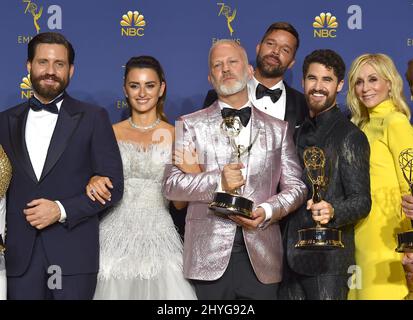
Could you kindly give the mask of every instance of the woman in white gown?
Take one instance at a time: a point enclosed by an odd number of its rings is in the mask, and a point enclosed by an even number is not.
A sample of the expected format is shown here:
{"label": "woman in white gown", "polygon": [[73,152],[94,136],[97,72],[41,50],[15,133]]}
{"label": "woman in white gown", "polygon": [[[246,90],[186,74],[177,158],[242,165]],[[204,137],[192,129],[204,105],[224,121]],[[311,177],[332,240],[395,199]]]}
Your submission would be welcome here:
{"label": "woman in white gown", "polygon": [[[166,85],[163,71],[158,61],[151,56],[132,57],[125,66],[124,90],[131,112],[130,118],[113,126],[122,157],[124,174],[124,198],[102,218],[100,225],[100,266],[94,299],[196,299],[195,293],[190,283],[184,279],[182,271],[182,242],[169,213],[166,199],[162,196],[161,185],[165,164],[171,162],[171,153],[174,134],[174,127],[167,123],[163,108],[166,92]],[[91,179],[86,189],[88,195],[92,200],[109,201],[111,184],[109,178],[96,176]],[[174,203],[178,208],[187,204]]]}
{"label": "woman in white gown", "polygon": [[7,294],[7,282],[5,265],[4,254],[4,243],[2,243],[5,239],[5,232],[6,210],[6,192],[10,182],[11,178],[11,165],[8,158],[1,145],[0,146],[0,233],[1,237],[0,250],[0,300],[6,300]]}

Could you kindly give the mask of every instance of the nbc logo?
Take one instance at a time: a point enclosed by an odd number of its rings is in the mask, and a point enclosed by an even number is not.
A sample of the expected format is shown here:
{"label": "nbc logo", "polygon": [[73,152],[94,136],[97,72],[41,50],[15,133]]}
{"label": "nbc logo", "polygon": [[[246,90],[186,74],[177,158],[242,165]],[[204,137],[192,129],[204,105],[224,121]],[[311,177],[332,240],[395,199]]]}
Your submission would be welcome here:
{"label": "nbc logo", "polygon": [[29,99],[32,95],[33,94],[32,90],[32,86],[30,78],[30,74],[28,74],[25,78],[24,76],[20,85],[20,89],[22,89],[21,94],[21,99]]}
{"label": "nbc logo", "polygon": [[128,11],[127,14],[122,15],[122,20],[120,21],[121,29],[121,35],[124,36],[132,37],[139,36],[139,37],[144,35],[144,28],[146,25],[146,21],[144,20],[144,16],[137,11],[131,12],[133,11]]}
{"label": "nbc logo", "polygon": [[337,18],[330,13],[331,12],[326,13],[322,12],[319,16],[316,16],[313,23],[313,27],[315,28],[313,32],[314,37],[323,38],[335,38],[336,36],[336,28],[338,28],[338,23]]}

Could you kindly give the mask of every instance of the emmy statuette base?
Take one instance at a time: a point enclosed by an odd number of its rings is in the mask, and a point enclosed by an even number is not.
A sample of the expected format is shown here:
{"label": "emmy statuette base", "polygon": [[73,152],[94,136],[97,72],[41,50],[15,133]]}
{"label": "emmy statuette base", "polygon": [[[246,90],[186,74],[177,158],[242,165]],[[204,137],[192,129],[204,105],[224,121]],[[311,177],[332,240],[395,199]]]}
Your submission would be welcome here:
{"label": "emmy statuette base", "polygon": [[253,201],[250,200],[241,196],[222,192],[217,192],[214,197],[214,201],[209,204],[209,209],[213,210],[216,214],[221,215],[239,215],[250,219],[252,215]]}
{"label": "emmy statuette base", "polygon": [[341,237],[341,230],[329,228],[321,227],[313,227],[315,228],[302,229],[298,231],[299,239],[295,247],[299,249],[318,250],[332,250],[337,249],[344,248]]}
{"label": "emmy statuette base", "polygon": [[405,252],[409,253],[413,252],[413,230],[397,234],[398,238],[398,247],[396,248],[396,252]]}

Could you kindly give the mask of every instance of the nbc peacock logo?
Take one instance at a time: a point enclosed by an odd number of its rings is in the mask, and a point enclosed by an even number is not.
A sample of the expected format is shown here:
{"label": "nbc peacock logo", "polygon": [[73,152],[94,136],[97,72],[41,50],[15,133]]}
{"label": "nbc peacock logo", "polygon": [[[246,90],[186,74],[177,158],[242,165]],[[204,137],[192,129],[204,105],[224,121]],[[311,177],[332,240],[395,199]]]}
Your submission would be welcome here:
{"label": "nbc peacock logo", "polygon": [[336,36],[336,30],[338,27],[338,22],[336,17],[329,12],[325,13],[323,12],[314,18],[313,27],[314,27],[313,36],[319,38],[335,38]]}
{"label": "nbc peacock logo", "polygon": [[136,37],[136,36],[140,37],[144,35],[144,27],[146,26],[146,22],[144,17],[143,14],[142,14],[137,11],[128,11],[127,13],[123,15],[121,21],[120,20],[121,30],[121,35],[123,36],[132,37]]}
{"label": "nbc peacock logo", "polygon": [[30,78],[30,74],[28,74],[28,75],[22,78],[22,81],[20,85],[21,93],[21,99],[28,99],[33,95],[32,86]]}

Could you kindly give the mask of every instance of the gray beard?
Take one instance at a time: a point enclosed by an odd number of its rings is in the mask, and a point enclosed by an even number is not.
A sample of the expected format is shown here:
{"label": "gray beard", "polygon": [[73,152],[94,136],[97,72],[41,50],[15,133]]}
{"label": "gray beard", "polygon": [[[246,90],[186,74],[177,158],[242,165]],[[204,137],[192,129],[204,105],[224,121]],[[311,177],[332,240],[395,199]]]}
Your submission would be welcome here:
{"label": "gray beard", "polygon": [[216,86],[216,90],[219,95],[226,96],[235,94],[243,90],[245,87],[247,83],[247,80],[245,79],[242,81],[238,81],[231,87],[229,87],[225,85],[221,85],[217,87]]}

